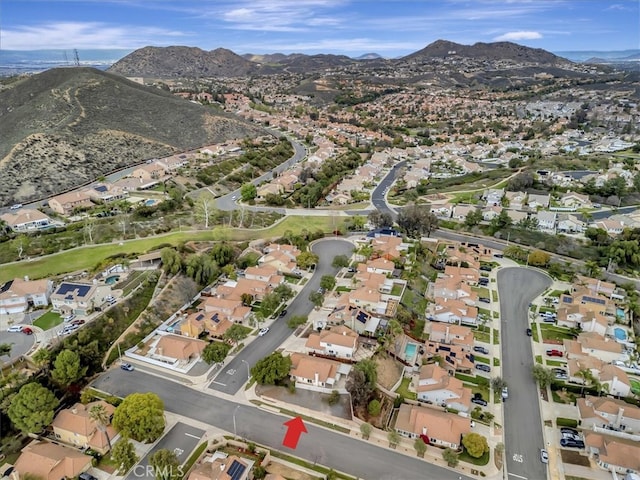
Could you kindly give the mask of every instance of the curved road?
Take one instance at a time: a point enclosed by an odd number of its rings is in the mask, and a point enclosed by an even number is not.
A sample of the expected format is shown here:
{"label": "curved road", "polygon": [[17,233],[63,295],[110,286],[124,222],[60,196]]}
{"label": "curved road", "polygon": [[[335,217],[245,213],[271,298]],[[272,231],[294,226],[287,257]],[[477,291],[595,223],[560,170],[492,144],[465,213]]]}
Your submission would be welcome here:
{"label": "curved road", "polygon": [[249,372],[256,362],[272,353],[291,335],[292,331],[287,325],[286,320],[293,316],[307,316],[314,306],[309,299],[309,293],[319,290],[321,277],[325,275],[335,276],[339,269],[331,265],[334,257],[338,255],[345,255],[350,256],[354,248],[353,243],[340,239],[324,239],[313,244],[312,251],[319,256],[319,262],[312,277],[287,308],[287,314],[273,322],[268,333],[262,337],[256,338],[250,345],[239,352],[214,379],[210,384],[208,388],[221,392],[233,395],[245,384],[249,377]]}
{"label": "curved road", "polygon": [[500,303],[502,359],[502,375],[508,386],[509,397],[503,404],[506,469],[511,480],[536,480],[547,478],[547,469],[540,459],[540,449],[545,447],[544,441],[537,386],[533,379],[531,372],[534,363],[531,337],[526,336],[526,329],[529,325],[528,314],[529,303],[543,292],[551,283],[551,279],[546,275],[536,270],[517,267],[498,270],[497,277]]}

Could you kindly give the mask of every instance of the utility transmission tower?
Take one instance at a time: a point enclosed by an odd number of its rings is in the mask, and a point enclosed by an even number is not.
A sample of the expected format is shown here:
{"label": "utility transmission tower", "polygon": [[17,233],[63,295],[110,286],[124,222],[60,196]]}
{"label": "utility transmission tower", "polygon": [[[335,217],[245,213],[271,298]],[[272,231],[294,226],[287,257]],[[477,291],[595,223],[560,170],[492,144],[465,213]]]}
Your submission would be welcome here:
{"label": "utility transmission tower", "polygon": [[77,66],[75,67],[80,66],[80,62],[78,50],[76,49],[74,49],[74,65]]}

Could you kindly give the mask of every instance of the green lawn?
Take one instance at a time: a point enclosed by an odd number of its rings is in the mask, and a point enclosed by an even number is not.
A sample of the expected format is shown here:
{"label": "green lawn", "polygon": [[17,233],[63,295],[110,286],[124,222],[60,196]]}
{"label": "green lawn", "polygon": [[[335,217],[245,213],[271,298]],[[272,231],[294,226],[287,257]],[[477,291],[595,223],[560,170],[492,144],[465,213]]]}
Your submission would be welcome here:
{"label": "green lawn", "polygon": [[485,357],[477,356],[474,355],[474,358],[476,362],[484,363],[485,364],[489,364],[491,363],[490,359]]}
{"label": "green lawn", "polygon": [[543,363],[542,356],[543,355],[536,355],[535,358],[536,363],[541,364]]}
{"label": "green lawn", "polygon": [[493,360],[493,365],[496,367],[500,366],[500,359],[494,357]]}
{"label": "green lawn", "polygon": [[631,380],[630,378],[631,389],[634,394],[639,395],[640,395],[640,381],[632,378]]}
{"label": "green lawn", "polygon": [[411,379],[408,377],[404,377],[400,385],[396,390],[396,393],[400,394],[405,398],[415,400],[417,399],[417,393],[409,391],[409,387]]}
{"label": "green lawn", "polygon": [[534,342],[539,342],[539,337],[537,325],[535,322],[532,322],[531,324],[532,336]]}
{"label": "green lawn", "polygon": [[32,279],[43,278],[81,270],[92,270],[102,261],[108,257],[119,255],[137,255],[156,250],[159,246],[168,244],[176,245],[190,241],[218,241],[223,240],[240,241],[282,236],[287,230],[297,233],[303,230],[311,231],[320,230],[327,232],[332,230],[334,223],[336,229],[342,226],[343,220],[322,216],[289,216],[271,227],[264,229],[234,229],[219,227],[204,231],[191,231],[173,232],[159,236],[93,246],[81,247],[28,261],[9,264],[4,264],[0,270],[0,284],[14,278],[28,276]]}
{"label": "green lawn", "polygon": [[459,456],[459,460],[463,462],[468,463],[479,466],[483,466],[488,464],[490,457],[490,452],[484,453],[480,458],[476,458],[472,457],[467,453],[466,449],[463,449],[463,452]]}
{"label": "green lawn", "polygon": [[52,312],[48,312],[43,315],[33,322],[35,326],[37,326],[44,330],[48,330],[58,325],[63,322],[62,318],[58,313]]}
{"label": "green lawn", "polygon": [[552,360],[546,360],[547,365],[557,367],[561,367],[566,366],[566,363],[562,361]]}
{"label": "green lawn", "polygon": [[477,341],[485,343],[490,343],[491,335],[490,337],[491,328],[483,325],[481,325],[477,327],[477,329],[472,333],[474,333],[474,337]]}
{"label": "green lawn", "polygon": [[479,297],[491,298],[491,294],[488,288],[484,287],[472,287],[472,290],[477,292]]}
{"label": "green lawn", "polygon": [[541,322],[540,327],[543,339],[544,340],[549,340],[560,341],[567,339],[571,339],[576,338],[570,332],[567,328],[559,327]]}
{"label": "green lawn", "polygon": [[498,292],[494,290],[492,290],[492,299],[494,302],[498,302],[499,301]]}
{"label": "green lawn", "polygon": [[493,332],[493,344],[495,345],[499,345],[500,343],[500,332],[498,329],[494,329]]}

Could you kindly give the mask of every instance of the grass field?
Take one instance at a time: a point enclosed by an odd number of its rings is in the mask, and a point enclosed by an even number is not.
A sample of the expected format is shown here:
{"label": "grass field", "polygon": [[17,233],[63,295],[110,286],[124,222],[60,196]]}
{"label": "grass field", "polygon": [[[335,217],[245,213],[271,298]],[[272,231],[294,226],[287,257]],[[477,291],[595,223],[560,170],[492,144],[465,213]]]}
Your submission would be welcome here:
{"label": "grass field", "polygon": [[561,327],[544,323],[540,323],[540,327],[543,339],[544,340],[562,341],[563,340],[576,338],[569,331],[568,329]]}
{"label": "grass field", "polygon": [[232,229],[219,227],[206,231],[190,231],[174,232],[149,238],[145,238],[116,243],[82,247],[27,261],[3,265],[0,271],[0,283],[19,277],[28,276],[32,279],[44,278],[76,271],[85,270],[91,271],[104,259],[118,254],[133,255],[142,254],[155,250],[160,246],[168,244],[175,245],[189,241],[220,241],[224,240],[235,241],[253,240],[258,238],[281,237],[287,231],[298,233],[304,230],[310,231],[321,230],[328,232],[343,225],[343,220],[339,217],[335,218],[320,216],[290,216],[266,229]]}
{"label": "grass field", "polygon": [[411,379],[408,377],[404,377],[400,385],[396,390],[396,394],[397,393],[401,395],[405,398],[415,400],[417,399],[417,394],[414,392],[409,391],[409,387]]}
{"label": "grass field", "polygon": [[33,322],[35,326],[37,326],[44,330],[48,330],[58,325],[63,322],[62,318],[58,313],[52,312],[48,312],[43,315]]}
{"label": "grass field", "polygon": [[631,389],[634,394],[639,395],[640,395],[640,381],[636,379],[630,379]]}

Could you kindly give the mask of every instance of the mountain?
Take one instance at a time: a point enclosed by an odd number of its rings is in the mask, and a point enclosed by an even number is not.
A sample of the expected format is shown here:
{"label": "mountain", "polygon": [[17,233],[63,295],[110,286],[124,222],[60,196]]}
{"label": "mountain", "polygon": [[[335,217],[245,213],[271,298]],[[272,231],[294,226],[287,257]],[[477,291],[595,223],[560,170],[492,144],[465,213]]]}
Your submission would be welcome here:
{"label": "mountain", "polygon": [[34,200],[56,194],[85,183],[108,172],[137,163],[142,160],[162,156],[232,139],[265,134],[261,129],[229,115],[216,114],[213,110],[177,97],[164,90],[144,86],[117,75],[86,67],[55,68],[14,82],[0,91],[0,178],[16,181],[0,181],[0,205]]}
{"label": "mountain", "polygon": [[354,58],[357,60],[372,60],[380,59],[384,58],[380,55],[376,53],[367,53]]}
{"label": "mountain", "polygon": [[569,61],[545,50],[541,49],[528,47],[510,42],[478,43],[471,45],[464,45],[444,40],[437,40],[424,48],[400,59],[404,61],[422,61],[435,58],[469,58],[478,60],[482,59],[491,61],[508,60],[526,63],[533,63],[543,65],[553,65],[563,63],[569,63]]}
{"label": "mountain", "polygon": [[170,47],[146,47],[134,51],[111,66],[108,70],[109,72],[131,77],[171,78],[224,77],[243,76],[255,73],[258,68],[257,64],[240,56],[229,50],[221,48],[210,51],[205,51],[196,47],[172,46]]}

